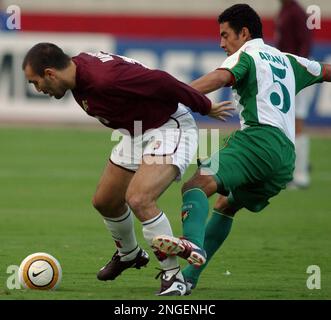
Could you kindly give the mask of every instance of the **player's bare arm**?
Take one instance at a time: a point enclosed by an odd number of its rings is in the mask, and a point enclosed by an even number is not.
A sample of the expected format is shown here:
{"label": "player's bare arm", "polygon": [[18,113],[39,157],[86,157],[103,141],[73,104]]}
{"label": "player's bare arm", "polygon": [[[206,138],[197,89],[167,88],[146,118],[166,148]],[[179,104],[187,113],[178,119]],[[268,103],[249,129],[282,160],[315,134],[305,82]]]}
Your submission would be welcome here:
{"label": "player's bare arm", "polygon": [[329,64],[323,64],[323,71],[324,75],[323,77],[324,81],[331,82],[331,65]]}
{"label": "player's bare arm", "polygon": [[193,81],[190,85],[195,89],[202,93],[207,94],[223,87],[227,85],[232,82],[232,73],[227,70],[222,69],[218,69],[211,72]]}
{"label": "player's bare arm", "polygon": [[[193,81],[190,85],[195,89],[202,93],[207,94],[223,87],[227,85],[232,82],[232,75],[229,71],[222,69],[218,69],[207,74]],[[216,103],[212,104],[210,113],[208,115],[211,117],[221,120],[226,121],[226,117],[232,117],[232,115],[229,111],[236,109],[231,105],[231,101],[222,101],[224,102]]]}

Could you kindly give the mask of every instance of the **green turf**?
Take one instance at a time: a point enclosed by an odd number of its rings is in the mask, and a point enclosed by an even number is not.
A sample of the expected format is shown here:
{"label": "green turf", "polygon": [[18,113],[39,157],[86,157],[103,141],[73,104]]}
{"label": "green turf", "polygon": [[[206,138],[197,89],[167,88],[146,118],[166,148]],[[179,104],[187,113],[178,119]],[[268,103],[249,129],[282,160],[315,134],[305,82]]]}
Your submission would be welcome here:
{"label": "green turf", "polygon": [[[96,271],[113,255],[114,247],[111,238],[97,212],[92,208],[91,201],[97,183],[111,149],[110,131],[56,128],[46,129],[30,129],[0,128],[0,299],[161,299],[152,294],[159,288],[159,280],[155,280],[157,263],[154,258],[146,269],[140,270],[128,270],[113,283],[96,281]],[[260,214],[254,214],[244,211],[236,217],[231,234],[221,250],[207,268],[198,287],[191,296],[178,298],[178,300],[189,299],[331,299],[331,207],[330,203],[331,179],[330,154],[331,140],[327,138],[313,138],[312,145],[313,184],[307,191],[285,191],[271,201],[271,205]],[[29,254],[41,251],[47,252],[57,257],[63,267],[63,278],[60,288],[53,292],[18,290],[8,290],[6,284],[8,275],[6,271],[9,265],[17,265]],[[167,214],[177,235],[181,234],[180,211],[180,183],[175,183],[160,199],[159,205]],[[321,270],[321,290],[310,290],[306,288],[307,272],[308,265],[318,265]],[[140,224],[136,222],[137,235],[141,244],[146,248],[142,235]],[[194,169],[193,165],[185,176],[190,176]]]}

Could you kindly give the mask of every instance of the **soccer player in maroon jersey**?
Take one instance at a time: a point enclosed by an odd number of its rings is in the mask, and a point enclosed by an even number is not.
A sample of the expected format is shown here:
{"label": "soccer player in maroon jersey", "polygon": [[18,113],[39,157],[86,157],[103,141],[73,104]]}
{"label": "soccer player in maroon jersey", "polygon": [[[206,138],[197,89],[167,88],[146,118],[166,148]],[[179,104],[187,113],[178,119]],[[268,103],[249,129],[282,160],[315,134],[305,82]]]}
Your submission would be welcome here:
{"label": "soccer player in maroon jersey", "polygon": [[[308,58],[310,54],[312,46],[312,31],[308,29],[306,23],[308,17],[303,7],[295,0],[280,0],[281,6],[278,16],[276,18],[275,46],[281,51]],[[295,144],[296,158],[295,168],[293,181],[289,184],[289,188],[307,188],[310,184],[309,161],[309,138],[304,129],[305,120],[308,116],[309,108],[312,98],[313,92],[312,88],[306,88],[296,96],[295,116],[296,136]]]}
{"label": "soccer player in maroon jersey", "polygon": [[[113,280],[126,269],[132,267],[139,269],[147,264],[149,260],[148,254],[138,245],[134,230],[132,210],[142,224],[143,236],[151,247],[153,237],[162,234],[173,235],[169,221],[163,211],[157,207],[156,201],[173,181],[180,178],[193,158],[197,148],[198,135],[195,121],[185,106],[196,112],[218,118],[223,120],[233,108],[226,102],[212,104],[207,97],[163,71],[149,69],[133,59],[106,53],[83,53],[71,58],[55,45],[48,43],[39,43],[29,50],[23,61],[23,69],[29,82],[35,85],[36,90],[59,99],[63,97],[67,90],[71,90],[75,99],[87,114],[100,120],[105,126],[125,132],[121,141],[113,148],[110,158],[102,175],[93,199],[93,205],[101,214],[115,242],[117,249],[111,260],[97,274],[98,280]],[[161,288],[157,295],[184,295],[189,293],[176,257],[168,257],[155,250],[161,266]],[[141,125],[138,131],[135,125],[137,121]]]}

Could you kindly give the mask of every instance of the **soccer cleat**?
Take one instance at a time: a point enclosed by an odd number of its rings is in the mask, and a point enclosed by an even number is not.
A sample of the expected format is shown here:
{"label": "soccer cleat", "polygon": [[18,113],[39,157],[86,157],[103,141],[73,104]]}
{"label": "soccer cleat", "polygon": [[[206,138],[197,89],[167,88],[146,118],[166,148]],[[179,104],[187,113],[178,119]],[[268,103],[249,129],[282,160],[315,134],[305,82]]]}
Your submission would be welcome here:
{"label": "soccer cleat", "polygon": [[114,280],[118,276],[125,270],[129,268],[134,268],[139,269],[142,267],[146,266],[149,261],[149,257],[147,252],[142,249],[141,248],[137,255],[133,260],[127,261],[121,261],[118,249],[115,253],[110,261],[102,268],[100,270],[97,274],[98,279],[103,281],[110,280]]}
{"label": "soccer cleat", "polygon": [[170,256],[174,256],[175,255],[187,260],[188,262],[196,267],[200,267],[201,265],[205,264],[206,260],[206,254],[205,250],[200,248],[193,243],[187,240],[182,238],[178,238],[166,235],[160,235],[162,236],[157,236],[153,238],[152,244],[154,248]]}
{"label": "soccer cleat", "polygon": [[178,271],[177,273],[173,275],[172,275],[168,280],[166,275],[167,271],[165,270],[161,270],[154,279],[161,277],[161,287],[160,291],[156,293],[156,295],[161,296],[180,296],[189,295],[191,292],[188,288],[185,282],[179,279],[178,280],[177,274],[180,270],[178,267]]}

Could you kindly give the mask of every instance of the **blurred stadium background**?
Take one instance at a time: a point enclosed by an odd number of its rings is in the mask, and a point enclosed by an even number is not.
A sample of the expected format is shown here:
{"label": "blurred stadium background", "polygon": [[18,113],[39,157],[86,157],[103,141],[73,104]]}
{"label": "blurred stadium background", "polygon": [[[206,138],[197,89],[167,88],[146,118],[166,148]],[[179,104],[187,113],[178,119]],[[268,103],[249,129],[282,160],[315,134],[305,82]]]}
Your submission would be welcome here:
{"label": "blurred stadium background", "polygon": [[[32,87],[27,85],[21,71],[21,61],[26,50],[38,41],[54,42],[61,46],[71,55],[75,55],[82,51],[95,51],[102,50],[133,57],[151,67],[164,69],[185,82],[189,81],[219,66],[226,56],[219,46],[219,37],[217,17],[222,10],[230,5],[239,2],[230,0],[215,0],[199,1],[189,0],[179,1],[127,0],[123,1],[111,0],[60,0],[54,1],[32,0],[19,0],[14,3],[21,8],[21,30],[4,32],[0,36],[0,120],[29,120],[50,119],[64,121],[91,121],[74,104],[70,96],[64,101],[53,101],[36,93]],[[326,0],[301,0],[302,6],[317,5],[321,10],[321,30],[314,30],[314,45],[312,56],[317,60],[331,62],[331,2]],[[308,123],[312,125],[331,125],[331,86],[324,84],[315,88]],[[279,0],[259,1],[245,1],[256,9],[263,19],[264,33],[267,42],[272,43],[274,34],[275,17],[279,7]],[[224,90],[212,95],[212,99],[227,99],[230,91]],[[12,0],[2,0],[2,7],[4,11],[12,4]]]}
{"label": "blurred stadium background", "polygon": [[[142,290],[134,289],[142,285],[134,270],[128,272],[129,282],[114,284],[116,291],[106,291],[104,284],[96,283],[94,272],[108,259],[112,252],[104,252],[111,240],[100,220],[91,214],[90,199],[110,149],[108,129],[94,131],[90,128],[101,128],[100,124],[80,110],[69,94],[62,101],[56,101],[35,92],[33,86],[27,84],[21,69],[21,62],[26,51],[37,42],[53,42],[64,48],[69,55],[75,55],[82,51],[106,51],[135,58],[151,67],[166,70],[186,83],[219,66],[226,56],[219,46],[219,31],[217,17],[227,7],[236,3],[246,2],[256,9],[263,20],[265,40],[272,44],[274,35],[275,17],[279,7],[279,1],[187,0],[59,0],[55,1],[35,0],[0,0],[1,18],[5,21],[7,8],[14,3],[21,9],[21,30],[1,30],[0,35],[0,201],[0,298],[81,298],[148,299],[153,297],[146,282]],[[324,84],[314,87],[309,115],[307,122],[314,137],[312,144],[313,187],[300,194],[289,193],[279,197],[267,211],[274,215],[263,214],[257,218],[240,218],[229,244],[225,246],[220,270],[217,263],[210,265],[210,272],[223,277],[219,284],[210,278],[201,284],[202,291],[194,296],[201,299],[300,298],[331,298],[330,216],[331,168],[329,157],[331,150],[331,84]],[[50,295],[14,293],[6,289],[6,266],[19,263],[27,254],[41,250],[54,254],[64,265],[64,291]],[[317,5],[322,10],[321,30],[315,30],[312,57],[331,64],[331,2],[327,0],[300,0],[302,6]],[[161,201],[168,211],[176,234],[180,233],[179,214],[179,186],[175,185]],[[305,287],[306,267],[310,264],[320,264],[323,273],[324,292],[314,294]],[[229,99],[230,90],[222,90],[211,95],[214,101]],[[240,276],[231,280],[223,276],[229,265]],[[149,267],[147,273],[153,283],[152,287],[159,285],[152,278],[155,270]],[[66,124],[75,128],[55,129],[53,125]],[[81,125],[90,129],[86,132],[76,128]],[[259,271],[266,277],[254,278]],[[236,126],[237,117],[229,122]]]}

